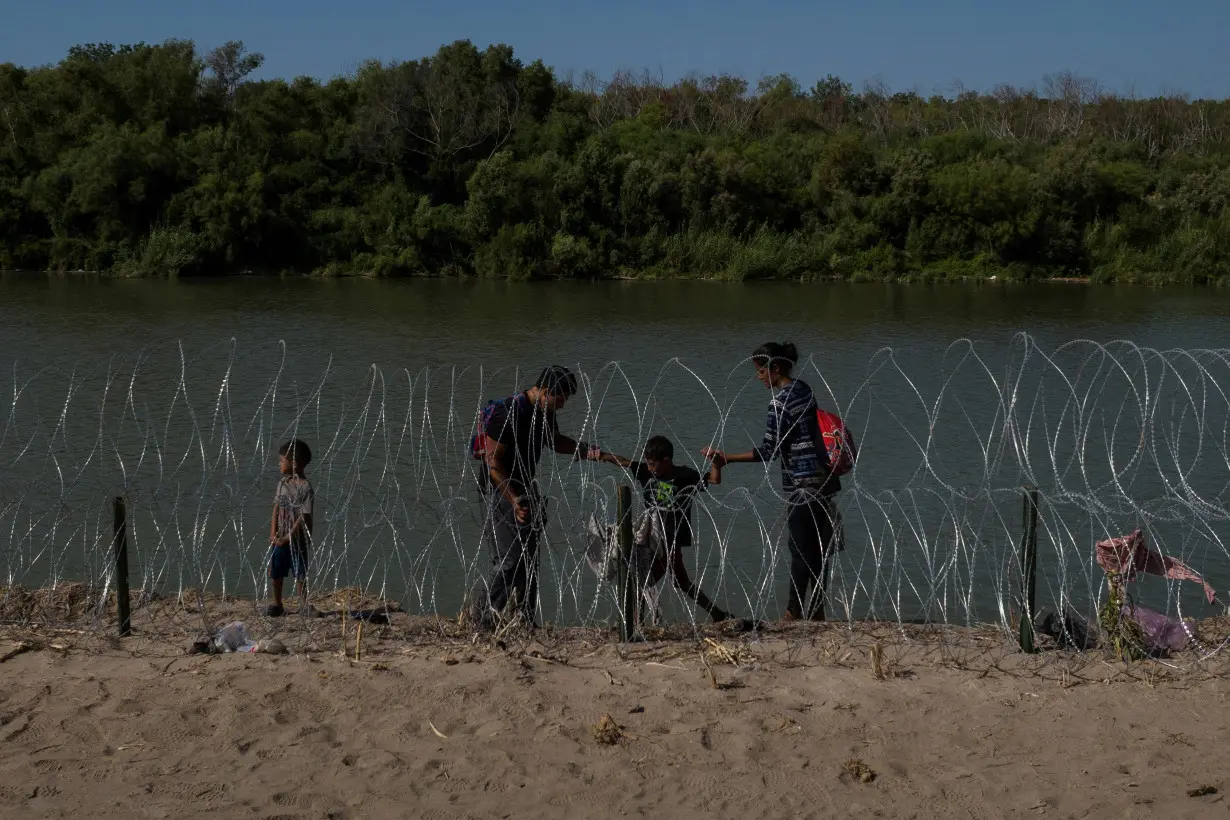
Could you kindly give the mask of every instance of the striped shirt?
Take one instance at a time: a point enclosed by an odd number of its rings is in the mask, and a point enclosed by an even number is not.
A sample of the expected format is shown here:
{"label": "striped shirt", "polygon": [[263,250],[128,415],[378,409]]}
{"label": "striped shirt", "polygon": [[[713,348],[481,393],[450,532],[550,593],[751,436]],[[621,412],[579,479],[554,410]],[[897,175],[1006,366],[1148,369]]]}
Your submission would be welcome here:
{"label": "striped shirt", "polygon": [[841,490],[839,478],[830,475],[831,469],[817,418],[817,404],[812,390],[805,382],[796,379],[779,389],[772,397],[767,414],[765,435],[762,444],[752,450],[760,462],[769,462],[776,458],[781,460],[783,490],[789,492],[799,489],[822,490],[826,496]]}

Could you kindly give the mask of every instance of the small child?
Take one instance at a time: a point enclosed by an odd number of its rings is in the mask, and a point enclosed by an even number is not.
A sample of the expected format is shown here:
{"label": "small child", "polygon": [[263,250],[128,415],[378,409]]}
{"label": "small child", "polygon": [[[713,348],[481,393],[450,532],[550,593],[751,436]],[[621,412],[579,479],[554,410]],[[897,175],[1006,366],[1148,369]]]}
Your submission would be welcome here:
{"label": "small child", "polygon": [[311,459],[311,452],[307,444],[297,439],[292,439],[279,448],[279,464],[281,475],[275,494],[270,530],[271,555],[269,565],[269,576],[272,581],[274,601],[267,609],[267,616],[278,617],[284,615],[283,596],[283,583],[285,578],[294,572],[301,613],[308,614],[307,589],[307,573],[308,549],[311,539],[314,492],[304,472]]}
{"label": "small child", "polygon": [[729,620],[730,615],[714,604],[700,588],[689,579],[681,548],[691,546],[693,541],[692,504],[695,496],[709,485],[721,484],[721,467],[715,461],[706,477],[690,467],[675,465],[673,461],[673,444],[664,436],[653,436],[646,443],[642,463],[609,453],[600,453],[599,460],[617,465],[630,471],[641,486],[646,507],[658,510],[664,528],[668,554],[655,562],[649,582],[655,585],[668,571],[677,588],[711,616],[714,623]]}

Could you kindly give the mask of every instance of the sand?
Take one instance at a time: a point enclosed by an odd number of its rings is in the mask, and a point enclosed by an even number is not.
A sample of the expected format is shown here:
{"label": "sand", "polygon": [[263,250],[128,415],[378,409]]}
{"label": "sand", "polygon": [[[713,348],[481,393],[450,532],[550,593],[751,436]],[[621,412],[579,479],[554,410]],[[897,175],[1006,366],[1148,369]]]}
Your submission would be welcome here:
{"label": "sand", "polygon": [[478,818],[651,817],[784,818],[1227,817],[1224,747],[1228,718],[1224,670],[1191,661],[1181,671],[1153,661],[1126,666],[1094,654],[1023,657],[998,635],[810,625],[776,629],[752,638],[692,633],[626,646],[595,629],[471,641],[446,623],[400,618],[388,627],[367,626],[363,654],[354,660],[355,625],[348,626],[345,657],[339,622],[253,621],[253,632],[277,630],[295,654],[184,655],[188,627],[116,640],[70,632],[1,632],[0,694],[0,817]]}

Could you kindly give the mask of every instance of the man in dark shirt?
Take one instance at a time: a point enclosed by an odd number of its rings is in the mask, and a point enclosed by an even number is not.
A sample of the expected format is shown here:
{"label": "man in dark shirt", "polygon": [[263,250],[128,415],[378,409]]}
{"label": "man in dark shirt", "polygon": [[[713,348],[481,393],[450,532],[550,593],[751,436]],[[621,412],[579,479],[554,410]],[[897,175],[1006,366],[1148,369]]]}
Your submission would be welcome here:
{"label": "man in dark shirt", "polygon": [[673,444],[664,436],[653,436],[646,443],[643,462],[637,462],[614,454],[600,453],[599,460],[619,465],[630,471],[642,487],[646,509],[658,511],[668,553],[656,561],[650,572],[649,585],[655,584],[669,571],[678,590],[693,600],[717,622],[729,620],[730,615],[714,604],[699,586],[690,580],[681,550],[693,544],[692,505],[697,494],[704,491],[708,484],[721,484],[721,469],[715,464],[706,477],[688,466],[673,463]]}
{"label": "man in dark shirt", "polygon": [[598,449],[564,436],[557,427],[556,414],[577,391],[577,379],[566,367],[552,366],[543,370],[534,386],[495,405],[483,424],[484,488],[486,507],[484,537],[492,546],[494,571],[482,590],[476,590],[477,612],[473,613],[478,626],[490,628],[504,612],[511,597],[529,625],[534,626],[538,592],[538,541],[545,524],[544,506],[534,478],[543,447],[581,459],[597,459]]}

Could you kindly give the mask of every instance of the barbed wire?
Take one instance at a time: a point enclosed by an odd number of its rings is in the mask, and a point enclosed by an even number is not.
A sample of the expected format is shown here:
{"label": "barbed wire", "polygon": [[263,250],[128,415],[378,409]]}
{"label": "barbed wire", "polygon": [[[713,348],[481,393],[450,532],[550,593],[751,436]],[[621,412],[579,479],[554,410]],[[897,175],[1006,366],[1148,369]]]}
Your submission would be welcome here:
{"label": "barbed wire", "polygon": [[[141,350],[112,360],[102,372],[71,365],[11,374],[0,442],[0,618],[11,623],[70,623],[89,630],[114,625],[113,498],[125,498],[131,581],[137,604],[209,593],[258,604],[268,598],[268,526],[279,444],[294,436],[308,441],[316,455],[307,470],[317,498],[309,587],[326,592],[345,588],[369,600],[396,601],[408,614],[455,616],[468,590],[489,572],[490,555],[480,538],[483,510],[468,442],[479,406],[523,387],[536,371],[454,366],[341,373],[332,362],[297,362],[284,345],[241,350],[235,342],[215,350]],[[796,374],[813,385],[819,404],[840,414],[859,437],[859,461],[838,498],[844,550],[836,554],[830,586],[830,619],[1016,629],[1022,610],[1023,485],[1039,491],[1037,606],[1094,623],[1107,594],[1104,573],[1094,560],[1094,542],[1141,528],[1152,548],[1202,570],[1216,586],[1230,568],[1225,538],[1230,477],[1230,350],[1159,350],[1119,342],[1072,341],[1047,351],[1023,333],[999,348],[959,339],[931,366],[910,372],[890,347],[869,358],[859,384],[830,385],[820,357],[801,362]],[[747,360],[734,362],[723,383],[708,381],[683,358],[671,358],[650,381],[636,381],[621,362],[578,371],[580,390],[559,418],[565,433],[635,457],[654,433],[675,441],[677,462],[703,468],[702,446],[738,448],[759,440],[767,395]],[[734,468],[695,504],[696,538],[687,560],[696,581],[729,612],[757,621],[777,618],[785,599],[785,500],[775,464]],[[556,625],[609,626],[618,616],[618,599],[586,562],[586,520],[614,521],[615,488],[633,479],[613,466],[546,455],[538,476],[550,511],[542,549],[541,614]],[[1222,613],[1179,582],[1150,577],[1132,585],[1134,600],[1174,617],[1204,619]],[[660,597],[666,621],[698,625],[691,602],[666,589]],[[1202,658],[1226,646],[1214,629],[1194,641]]]}

